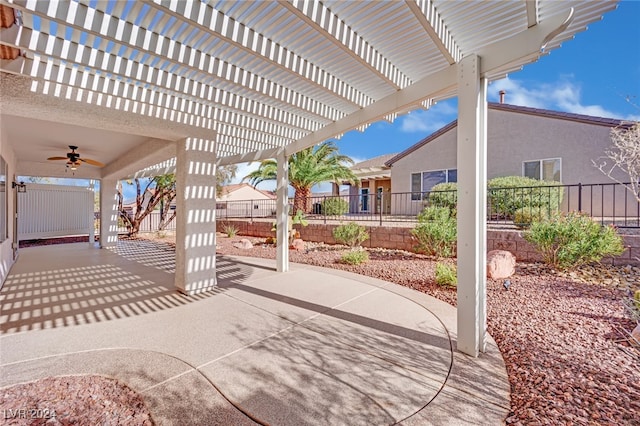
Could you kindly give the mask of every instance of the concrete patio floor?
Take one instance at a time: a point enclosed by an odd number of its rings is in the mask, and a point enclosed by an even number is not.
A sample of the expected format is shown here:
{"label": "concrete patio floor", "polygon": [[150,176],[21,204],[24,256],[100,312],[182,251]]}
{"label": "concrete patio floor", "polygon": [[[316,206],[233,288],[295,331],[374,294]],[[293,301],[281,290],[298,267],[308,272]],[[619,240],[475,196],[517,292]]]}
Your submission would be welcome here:
{"label": "concrete patio floor", "polygon": [[456,310],[448,304],[407,288],[351,273],[296,264],[285,274],[274,272],[274,260],[218,256],[218,290],[197,296],[182,296],[173,287],[174,250],[165,245],[147,241],[120,241],[115,250],[100,250],[83,243],[23,248],[0,293],[0,388],[48,376],[93,373],[118,378],[142,395],[158,425],[239,425],[260,423],[273,425],[502,424],[509,410],[509,385],[504,363],[494,341],[489,339],[487,352],[476,360],[456,352]]}

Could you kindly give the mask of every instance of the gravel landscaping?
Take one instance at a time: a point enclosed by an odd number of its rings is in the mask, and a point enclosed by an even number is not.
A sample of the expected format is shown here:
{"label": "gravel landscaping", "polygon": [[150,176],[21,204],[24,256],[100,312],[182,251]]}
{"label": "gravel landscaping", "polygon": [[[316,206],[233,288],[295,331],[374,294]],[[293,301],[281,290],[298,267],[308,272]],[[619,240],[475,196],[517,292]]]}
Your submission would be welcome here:
{"label": "gravel landscaping", "polygon": [[81,376],[51,377],[2,389],[0,393],[0,404],[4,425],[27,425],[31,426],[44,425],[51,426],[82,425],[105,425],[151,426],[154,424],[149,411],[144,404],[141,396],[127,386],[114,379],[93,375]]}
{"label": "gravel landscaping", "polygon": [[[624,425],[640,424],[640,358],[625,339],[624,329],[630,331],[634,326],[621,301],[627,287],[640,288],[640,267],[587,266],[570,273],[558,273],[542,264],[524,263],[518,265],[508,290],[504,289],[502,281],[488,280],[487,287],[489,333],[493,336],[505,360],[511,386],[511,412],[506,420],[507,424],[591,424]],[[369,263],[353,266],[339,263],[340,254],[348,248],[307,243],[307,250],[290,252],[290,261],[345,270],[389,281],[424,292],[456,306],[456,288],[441,287],[435,283],[435,261],[425,256],[394,250],[372,249]],[[218,254],[267,258],[275,258],[275,247],[263,245],[264,239],[238,236],[231,238],[218,234]],[[255,246],[250,249],[241,249],[233,246],[243,238],[249,239]]]}

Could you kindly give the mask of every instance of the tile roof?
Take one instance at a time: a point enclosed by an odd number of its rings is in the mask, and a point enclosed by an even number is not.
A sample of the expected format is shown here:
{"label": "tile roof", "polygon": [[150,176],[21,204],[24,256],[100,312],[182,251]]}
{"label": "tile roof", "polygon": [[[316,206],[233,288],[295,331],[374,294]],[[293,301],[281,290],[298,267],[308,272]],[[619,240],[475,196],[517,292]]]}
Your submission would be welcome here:
{"label": "tile roof", "polygon": [[364,169],[368,168],[377,167],[382,168],[387,167],[385,163],[397,155],[397,153],[389,153],[391,154],[386,154],[369,159],[363,161],[355,164],[350,168],[353,170]]}

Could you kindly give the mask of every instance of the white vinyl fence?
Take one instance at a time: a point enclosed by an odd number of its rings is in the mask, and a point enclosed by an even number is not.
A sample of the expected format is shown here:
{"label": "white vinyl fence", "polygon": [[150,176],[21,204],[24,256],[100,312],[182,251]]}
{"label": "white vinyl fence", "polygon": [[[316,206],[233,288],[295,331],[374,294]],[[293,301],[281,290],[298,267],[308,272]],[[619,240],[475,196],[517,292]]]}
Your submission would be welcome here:
{"label": "white vinyl fence", "polygon": [[41,184],[27,184],[27,189],[25,193],[18,193],[18,240],[23,240],[74,235],[94,235],[94,192],[90,189],[84,187]]}

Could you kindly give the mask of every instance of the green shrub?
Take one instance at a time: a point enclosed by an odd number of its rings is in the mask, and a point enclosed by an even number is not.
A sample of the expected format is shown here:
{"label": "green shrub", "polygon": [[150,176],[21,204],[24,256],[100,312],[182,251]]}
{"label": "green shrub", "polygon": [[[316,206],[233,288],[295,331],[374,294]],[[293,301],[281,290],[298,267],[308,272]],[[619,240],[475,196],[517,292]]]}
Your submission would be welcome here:
{"label": "green shrub", "polygon": [[321,204],[322,213],[329,216],[333,216],[346,214],[349,210],[349,203],[345,200],[341,198],[335,197],[325,199]]}
{"label": "green shrub", "polygon": [[621,254],[624,249],[621,238],[613,227],[609,226],[604,227],[594,221],[587,215],[573,212],[565,215],[555,215],[550,218],[532,224],[530,230],[524,233],[524,238],[535,246],[542,255],[545,262],[559,269],[571,269],[586,263],[599,261],[606,256],[613,256]]}
{"label": "green shrub", "polygon": [[523,207],[515,211],[514,217],[513,221],[515,225],[521,228],[527,228],[533,223],[545,219],[549,218],[549,212],[545,209],[538,207]]}
{"label": "green shrub", "polygon": [[363,242],[369,238],[369,234],[367,232],[365,227],[354,222],[350,222],[350,223],[338,226],[333,231],[333,235],[335,239],[338,243],[347,245],[351,247],[358,246]]}
{"label": "green shrub", "polygon": [[227,237],[231,238],[236,236],[238,234],[239,230],[235,225],[229,224],[224,224],[223,227],[223,233],[227,235]]}
{"label": "green shrub", "polygon": [[424,223],[432,221],[445,221],[452,217],[450,209],[445,207],[430,206],[424,208],[417,216],[418,223]]}
{"label": "green shrub", "polygon": [[434,186],[428,196],[429,205],[434,206],[441,207],[445,207],[449,208],[453,212],[455,212],[457,205],[457,184],[452,182],[453,183],[441,183]]}
{"label": "green shrub", "polygon": [[457,272],[455,266],[450,266],[443,263],[437,263],[435,272],[436,274],[436,283],[442,286],[457,286]]}
{"label": "green shrub", "polygon": [[563,188],[557,186],[557,182],[544,181],[518,176],[492,178],[488,183],[487,201],[492,215],[513,219],[517,210],[526,207],[538,207],[545,210],[550,214],[557,211],[562,200],[563,194]]}
{"label": "green shrub", "polygon": [[369,261],[369,255],[367,251],[362,249],[355,250],[351,250],[344,253],[341,257],[340,262],[345,264],[354,265],[358,265]]}
{"label": "green shrub", "polygon": [[416,246],[416,251],[439,257],[452,257],[456,255],[457,232],[456,219],[452,217],[449,209],[441,207],[426,207],[418,216],[418,225],[411,232],[418,242]]}

